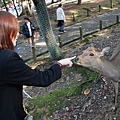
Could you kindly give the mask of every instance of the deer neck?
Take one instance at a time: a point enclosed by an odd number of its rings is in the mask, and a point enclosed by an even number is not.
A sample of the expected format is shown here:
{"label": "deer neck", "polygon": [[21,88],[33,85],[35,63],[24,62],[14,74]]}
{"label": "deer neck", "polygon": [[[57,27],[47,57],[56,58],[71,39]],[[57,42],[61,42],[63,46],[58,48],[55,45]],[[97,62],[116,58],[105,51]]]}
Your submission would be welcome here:
{"label": "deer neck", "polygon": [[119,72],[118,74],[119,71],[115,65],[111,62],[108,61],[104,59],[97,59],[95,64],[97,65],[92,67],[94,68],[92,69],[94,69],[98,72],[105,76],[112,78],[117,77],[118,76],[119,78]]}

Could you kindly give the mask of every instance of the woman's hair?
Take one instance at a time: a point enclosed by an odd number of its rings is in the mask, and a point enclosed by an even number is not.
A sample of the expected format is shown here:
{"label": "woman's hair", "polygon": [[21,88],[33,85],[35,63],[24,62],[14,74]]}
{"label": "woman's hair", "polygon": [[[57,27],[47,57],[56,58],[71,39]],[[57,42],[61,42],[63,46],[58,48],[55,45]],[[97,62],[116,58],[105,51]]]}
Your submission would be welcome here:
{"label": "woman's hair", "polygon": [[5,49],[3,50],[7,49],[14,50],[14,46],[12,40],[16,38],[19,31],[19,25],[18,21],[15,17],[15,16],[8,12],[4,11],[0,11],[0,50]]}

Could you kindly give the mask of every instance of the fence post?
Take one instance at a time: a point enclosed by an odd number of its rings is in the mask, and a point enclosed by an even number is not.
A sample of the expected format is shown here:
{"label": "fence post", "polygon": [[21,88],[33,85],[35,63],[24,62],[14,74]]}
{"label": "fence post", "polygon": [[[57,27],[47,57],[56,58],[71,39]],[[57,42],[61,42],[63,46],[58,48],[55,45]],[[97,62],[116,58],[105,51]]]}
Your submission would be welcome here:
{"label": "fence post", "polygon": [[58,35],[58,38],[59,46],[62,47],[62,44],[61,35]]}
{"label": "fence post", "polygon": [[100,20],[99,22],[100,26],[99,24],[100,27],[100,30],[102,30],[102,20]]}
{"label": "fence post", "polygon": [[34,62],[35,61],[37,60],[36,55],[36,51],[35,46],[32,46],[32,50]]}
{"label": "fence post", "polygon": [[83,31],[81,26],[79,27],[80,33],[80,38],[82,41],[83,37]]}
{"label": "fence post", "polygon": [[75,22],[75,16],[73,12],[73,22]]}
{"label": "fence post", "polygon": [[34,62],[35,61],[37,60],[36,55],[36,50],[35,46],[34,35],[31,39],[32,43],[32,48],[31,46],[33,55]]}
{"label": "fence post", "polygon": [[90,16],[89,12],[91,11],[88,9],[87,10],[87,16]]}
{"label": "fence post", "polygon": [[119,17],[120,16],[116,15],[116,22],[118,25],[119,21]]}
{"label": "fence post", "polygon": [[110,0],[110,7],[113,8],[113,0]]}
{"label": "fence post", "polygon": [[101,5],[99,5],[99,12],[101,12]]}

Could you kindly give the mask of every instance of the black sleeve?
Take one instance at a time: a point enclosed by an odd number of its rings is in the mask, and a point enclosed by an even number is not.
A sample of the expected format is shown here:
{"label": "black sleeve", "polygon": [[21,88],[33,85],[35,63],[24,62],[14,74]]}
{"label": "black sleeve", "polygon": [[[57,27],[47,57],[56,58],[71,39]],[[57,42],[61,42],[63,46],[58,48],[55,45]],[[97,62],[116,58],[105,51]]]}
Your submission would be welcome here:
{"label": "black sleeve", "polygon": [[37,69],[31,69],[28,65],[27,66],[24,62],[18,55],[17,53],[13,52],[8,56],[8,57],[6,61],[5,68],[5,72],[6,70],[5,75],[6,81],[8,84],[21,85],[35,86],[44,87],[49,85],[57,80],[61,78],[61,70],[58,64],[55,64],[48,69],[49,70],[41,71]]}
{"label": "black sleeve", "polygon": [[22,33],[25,35],[27,35],[25,28],[25,24],[23,24],[22,27]]}

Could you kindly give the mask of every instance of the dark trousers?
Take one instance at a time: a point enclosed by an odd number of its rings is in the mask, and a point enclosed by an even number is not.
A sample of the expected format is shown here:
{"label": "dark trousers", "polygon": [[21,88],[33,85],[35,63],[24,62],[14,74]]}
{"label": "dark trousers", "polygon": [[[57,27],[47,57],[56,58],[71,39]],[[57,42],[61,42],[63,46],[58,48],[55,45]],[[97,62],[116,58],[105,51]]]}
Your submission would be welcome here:
{"label": "dark trousers", "polygon": [[58,27],[60,27],[59,30],[59,32],[64,32],[64,20],[58,20]]}

